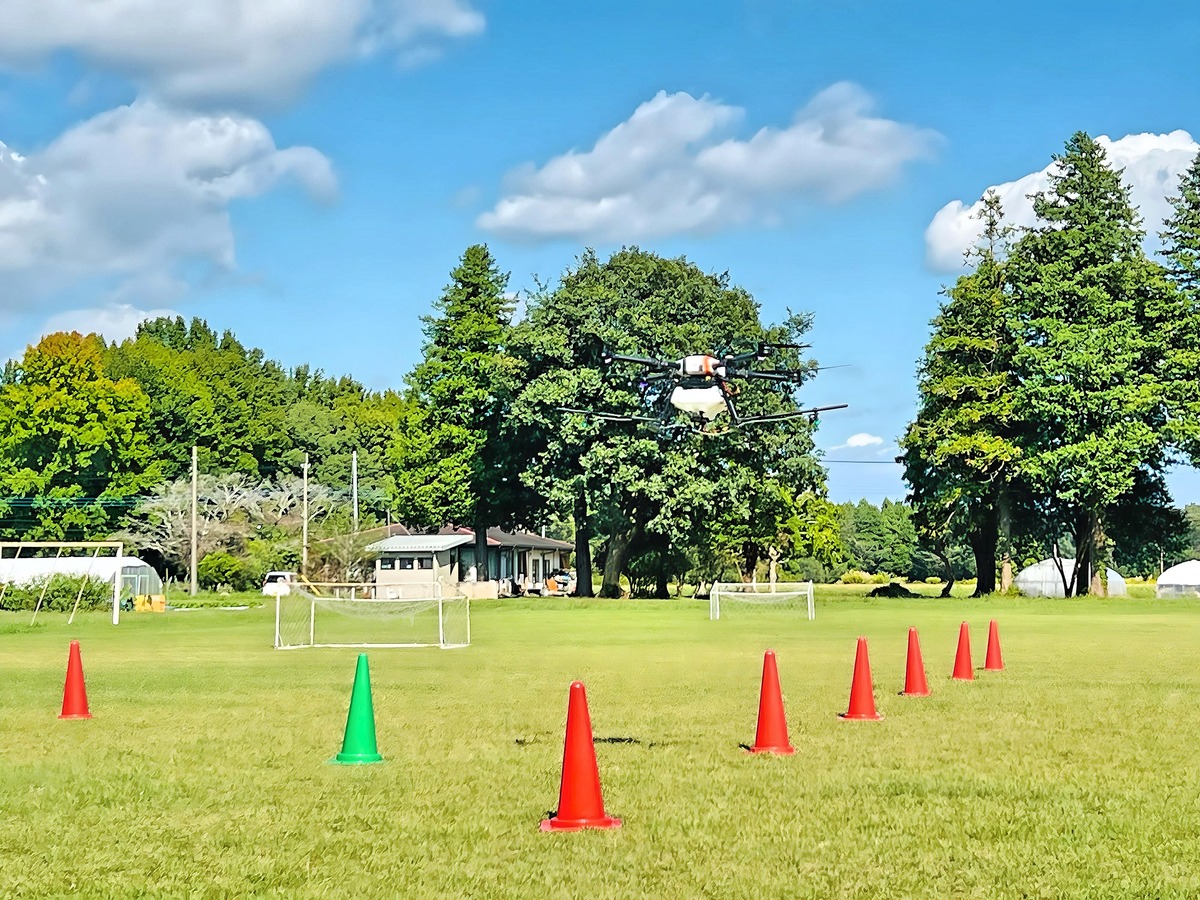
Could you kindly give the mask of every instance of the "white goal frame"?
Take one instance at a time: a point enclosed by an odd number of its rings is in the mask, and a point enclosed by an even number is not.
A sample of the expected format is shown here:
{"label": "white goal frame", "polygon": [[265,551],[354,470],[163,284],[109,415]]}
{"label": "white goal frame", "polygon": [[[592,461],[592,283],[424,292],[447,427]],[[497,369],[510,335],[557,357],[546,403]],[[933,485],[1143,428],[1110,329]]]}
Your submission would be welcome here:
{"label": "white goal frame", "polygon": [[[120,603],[120,593],[123,585],[122,568],[122,561],[124,557],[124,542],[118,541],[13,541],[0,541],[0,558],[19,559],[23,549],[55,549],[60,552],[64,549],[84,549],[93,550],[92,559],[99,558],[100,551],[105,548],[116,550],[112,557],[116,559],[116,570],[113,580],[112,625],[119,625]],[[17,552],[10,557],[4,552],[11,549]],[[39,602],[39,608],[34,611],[35,620],[40,608]],[[73,620],[75,613],[73,609],[69,622]],[[1,590],[7,589],[5,585]]]}
{"label": "white goal frame", "polygon": [[[720,620],[720,602],[723,594],[727,599],[742,598],[753,598],[746,601],[760,605],[769,605],[773,599],[798,598],[806,599],[808,620],[815,620],[814,591],[813,581],[804,582],[791,582],[762,584],[737,582],[733,583],[714,582],[710,591],[710,620]],[[786,589],[780,591],[781,583]]]}
{"label": "white goal frame", "polygon": [[[372,649],[437,647],[441,649],[461,649],[470,645],[470,601],[468,596],[455,590],[448,596],[443,582],[413,583],[393,585],[380,585],[369,583],[313,583],[305,580],[291,585],[288,593],[276,595],[274,645],[276,650],[287,650],[311,648],[353,648]],[[367,641],[317,641],[317,607],[327,603],[376,604],[402,607],[406,603],[422,607],[436,602],[438,629],[438,641],[371,642]],[[282,625],[284,605],[306,602],[308,606],[308,629],[306,641],[296,642],[284,636]],[[462,604],[466,630],[462,640],[448,639],[446,632],[446,615],[449,604]],[[411,593],[407,598],[388,594]],[[411,596],[412,591],[421,596]]]}

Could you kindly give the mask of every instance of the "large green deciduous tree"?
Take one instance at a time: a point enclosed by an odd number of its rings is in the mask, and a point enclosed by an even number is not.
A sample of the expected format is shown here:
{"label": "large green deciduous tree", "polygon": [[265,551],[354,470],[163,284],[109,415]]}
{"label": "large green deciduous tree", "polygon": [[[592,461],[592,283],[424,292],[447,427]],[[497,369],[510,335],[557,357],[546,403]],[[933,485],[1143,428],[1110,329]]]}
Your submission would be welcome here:
{"label": "large green deciduous tree", "polygon": [[[529,363],[529,379],[514,413],[540,441],[526,474],[527,483],[550,486],[552,499],[574,515],[580,593],[589,591],[589,540],[599,536],[604,558],[602,596],[620,595],[620,579],[636,556],[653,552],[663,568],[689,547],[711,548],[715,535],[729,536],[719,523],[737,520],[746,532],[742,545],[755,556],[780,533],[780,517],[795,510],[768,501],[780,482],[795,495],[823,487],[823,473],[812,454],[811,427],[806,420],[703,437],[689,435],[670,441],[650,428],[560,413],[559,407],[643,415],[659,412],[638,384],[638,367],[605,366],[604,350],[669,359],[750,348],[760,341],[796,341],[809,320],[796,316],[774,329],[763,328],[755,301],[725,275],[708,275],[685,259],[666,259],[636,248],[626,248],[602,262],[589,250],[554,290],[544,289],[531,301],[528,319],[518,328],[520,350]],[[750,413],[797,408],[790,392],[748,383],[737,396],[738,408]],[[666,573],[661,567],[655,580],[658,594],[665,593]],[[772,517],[745,519],[753,513],[771,510]],[[761,493],[756,503],[745,493],[752,489]]]}
{"label": "large green deciduous tree", "polygon": [[0,388],[0,527],[7,536],[31,540],[95,539],[110,534],[120,517],[131,509],[134,497],[161,479],[161,465],[155,460],[148,433],[148,398],[131,379],[112,380],[104,375],[101,360],[102,342],[95,336],[56,332],[30,347]]}
{"label": "large green deciduous tree", "polygon": [[397,510],[403,519],[415,525],[435,527],[451,522],[470,525],[476,534],[475,556],[478,578],[487,580],[487,528],[527,522],[539,514],[536,495],[519,480],[523,462],[516,456],[521,445],[510,418],[511,405],[522,378],[523,362],[508,350],[513,302],[506,293],[508,276],[502,273],[486,245],[473,245],[466,250],[441,297],[434,302],[435,314],[425,318],[423,358],[408,378],[415,404],[403,422],[392,453]]}

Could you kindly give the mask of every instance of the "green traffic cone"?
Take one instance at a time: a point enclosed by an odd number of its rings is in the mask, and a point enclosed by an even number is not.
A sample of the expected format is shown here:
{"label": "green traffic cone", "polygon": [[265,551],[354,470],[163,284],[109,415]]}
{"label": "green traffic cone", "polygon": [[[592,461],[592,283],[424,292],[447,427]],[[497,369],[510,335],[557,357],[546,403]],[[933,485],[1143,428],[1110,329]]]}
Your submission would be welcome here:
{"label": "green traffic cone", "polygon": [[337,764],[366,764],[384,760],[377,750],[375,726],[367,654],[363,653],[358,656],[356,672],[342,749],[330,762]]}

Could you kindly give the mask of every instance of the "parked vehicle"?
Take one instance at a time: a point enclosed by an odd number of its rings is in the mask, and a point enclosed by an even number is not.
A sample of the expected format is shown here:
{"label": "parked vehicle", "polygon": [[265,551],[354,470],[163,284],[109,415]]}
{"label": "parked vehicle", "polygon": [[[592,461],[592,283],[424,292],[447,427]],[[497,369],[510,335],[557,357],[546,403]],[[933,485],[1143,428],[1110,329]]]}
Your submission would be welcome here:
{"label": "parked vehicle", "polygon": [[266,573],[262,587],[262,594],[268,596],[277,596],[290,594],[292,584],[297,582],[298,578],[297,573],[282,571],[274,571]]}

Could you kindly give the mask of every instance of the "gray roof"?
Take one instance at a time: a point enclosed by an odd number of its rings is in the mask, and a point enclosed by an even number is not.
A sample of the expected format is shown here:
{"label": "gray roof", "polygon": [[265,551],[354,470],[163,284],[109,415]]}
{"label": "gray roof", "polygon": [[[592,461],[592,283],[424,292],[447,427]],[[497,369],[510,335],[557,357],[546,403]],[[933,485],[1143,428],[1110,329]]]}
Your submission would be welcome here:
{"label": "gray roof", "polygon": [[472,535],[395,535],[370,544],[364,549],[368,552],[377,553],[416,552],[441,552],[474,542]]}

